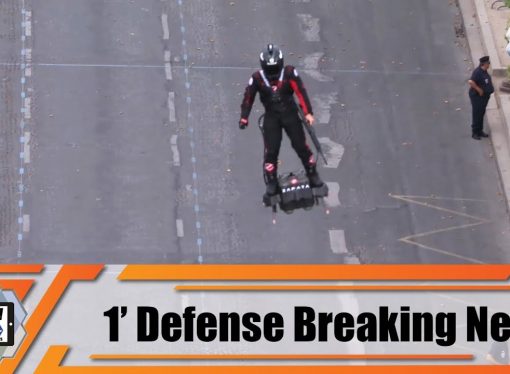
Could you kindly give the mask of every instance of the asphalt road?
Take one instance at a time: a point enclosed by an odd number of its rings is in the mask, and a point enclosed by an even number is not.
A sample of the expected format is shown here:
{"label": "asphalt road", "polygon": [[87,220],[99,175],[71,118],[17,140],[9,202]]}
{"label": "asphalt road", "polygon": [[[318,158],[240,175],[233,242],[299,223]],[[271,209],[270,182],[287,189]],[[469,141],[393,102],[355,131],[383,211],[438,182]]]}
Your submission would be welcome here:
{"label": "asphalt road", "polygon": [[[334,0],[239,1],[119,0],[27,1],[1,0],[0,5],[0,128],[1,134],[0,255],[3,262],[94,262],[117,263],[139,262],[270,263],[420,263],[509,262],[509,218],[503,202],[497,168],[489,142],[474,142],[470,137],[470,110],[465,81],[470,73],[464,39],[454,32],[460,18],[456,6],[440,0]],[[297,66],[312,98],[318,122],[317,129],[334,167],[321,168],[321,176],[332,186],[331,213],[326,215],[323,208],[278,217],[276,226],[271,223],[271,213],[260,204],[264,188],[261,174],[262,142],[255,123],[262,106],[255,106],[247,132],[237,130],[241,96],[250,75],[257,68],[259,51],[269,41],[280,44],[286,55],[286,63]],[[287,141],[281,154],[282,172],[300,167]]]}

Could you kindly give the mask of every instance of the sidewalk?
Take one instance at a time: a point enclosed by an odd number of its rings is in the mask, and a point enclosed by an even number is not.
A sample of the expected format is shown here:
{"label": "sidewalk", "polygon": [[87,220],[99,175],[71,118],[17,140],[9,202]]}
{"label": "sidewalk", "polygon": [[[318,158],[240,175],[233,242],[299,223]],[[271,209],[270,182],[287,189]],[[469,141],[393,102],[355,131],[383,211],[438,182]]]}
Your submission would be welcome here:
{"label": "sidewalk", "polygon": [[504,37],[506,32],[507,21],[510,17],[510,9],[500,10],[491,9],[491,5],[495,0],[458,0],[463,19],[465,32],[474,66],[478,65],[479,58],[484,55],[490,55],[496,93],[489,103],[487,110],[487,118],[490,129],[491,137],[507,203],[507,208],[510,212],[510,150],[509,146],[510,140],[510,95],[500,91],[499,86],[506,77],[506,67],[510,65],[510,58],[506,53],[506,41]]}

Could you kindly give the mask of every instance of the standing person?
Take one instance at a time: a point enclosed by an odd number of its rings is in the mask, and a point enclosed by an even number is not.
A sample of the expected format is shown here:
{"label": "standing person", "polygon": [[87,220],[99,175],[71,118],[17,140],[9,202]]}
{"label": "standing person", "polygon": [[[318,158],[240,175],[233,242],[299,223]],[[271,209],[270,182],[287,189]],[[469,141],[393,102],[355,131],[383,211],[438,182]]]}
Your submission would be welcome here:
{"label": "standing person", "polygon": [[260,63],[262,69],[252,74],[245,92],[241,107],[241,118],[239,122],[240,129],[245,129],[248,125],[248,120],[257,92],[260,94],[260,98],[265,110],[263,129],[265,147],[264,162],[264,171],[266,178],[266,195],[271,196],[277,194],[279,189],[277,174],[278,157],[282,138],[282,130],[285,130],[293,148],[301,159],[312,187],[318,187],[323,185],[316,169],[316,163],[312,152],[307,145],[303,127],[300,121],[296,104],[293,95],[295,94],[304,113],[306,121],[311,125],[315,122],[310,101],[302,81],[296,69],[292,66],[284,66],[283,52],[275,45],[269,44],[260,54]]}
{"label": "standing person", "polygon": [[470,87],[469,94],[472,106],[472,139],[480,140],[483,137],[488,137],[489,135],[483,131],[483,122],[486,109],[488,103],[491,95],[494,91],[492,79],[488,72],[490,65],[490,61],[489,56],[480,57],[480,65],[474,70],[468,83]]}

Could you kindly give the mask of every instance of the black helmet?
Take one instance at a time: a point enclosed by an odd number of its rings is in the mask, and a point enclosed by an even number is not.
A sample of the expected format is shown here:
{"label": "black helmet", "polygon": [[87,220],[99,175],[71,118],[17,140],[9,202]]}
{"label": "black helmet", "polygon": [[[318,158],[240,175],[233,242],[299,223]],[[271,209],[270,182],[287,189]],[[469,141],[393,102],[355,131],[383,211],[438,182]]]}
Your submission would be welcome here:
{"label": "black helmet", "polygon": [[271,44],[268,44],[266,49],[263,50],[260,54],[260,63],[263,71],[268,80],[275,80],[279,79],[282,70],[284,66],[284,60],[282,51],[275,45]]}

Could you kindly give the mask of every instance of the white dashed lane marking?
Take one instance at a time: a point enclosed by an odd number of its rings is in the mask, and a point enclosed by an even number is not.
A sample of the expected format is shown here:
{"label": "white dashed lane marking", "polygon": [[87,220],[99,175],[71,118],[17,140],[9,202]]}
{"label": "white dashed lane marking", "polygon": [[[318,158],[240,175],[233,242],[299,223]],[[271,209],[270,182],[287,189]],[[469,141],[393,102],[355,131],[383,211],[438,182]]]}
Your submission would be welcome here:
{"label": "white dashed lane marking", "polygon": [[170,51],[166,50],[164,54],[165,68],[165,75],[167,80],[171,80],[173,79],[172,72],[171,59],[171,55]]}
{"label": "white dashed lane marking", "polygon": [[23,216],[22,223],[22,228],[24,233],[28,233],[30,230],[30,217],[28,214],[24,214]]}
{"label": "white dashed lane marking", "polygon": [[173,77],[172,76],[171,64],[168,62],[166,63],[165,64],[165,75],[167,80],[172,80]]}
{"label": "white dashed lane marking", "polygon": [[24,163],[30,163],[31,156],[30,143],[29,145],[30,139],[30,132],[25,132],[24,134],[23,149],[22,156]]}
{"label": "white dashed lane marking", "polygon": [[322,137],[318,139],[321,145],[325,146],[324,150],[327,161],[327,165],[322,165],[326,168],[332,168],[337,169],[343,157],[345,150],[344,146],[331,140],[330,138],[326,137]]}
{"label": "white dashed lane marking", "polygon": [[25,29],[25,33],[24,37],[31,37],[32,35],[32,12],[30,11],[26,11],[25,14],[25,20],[23,23],[23,25]]}
{"label": "white dashed lane marking", "polygon": [[164,40],[168,40],[170,35],[169,34],[169,33],[168,14],[162,14],[161,18],[163,30],[163,38]]}
{"label": "white dashed lane marking", "polygon": [[32,60],[32,49],[28,48],[26,49],[24,49],[25,60],[28,62],[31,62]]}
{"label": "white dashed lane marking", "polygon": [[168,103],[169,117],[169,121],[172,122],[176,122],[175,100],[175,93],[173,92],[169,92],[168,97]]}
{"label": "white dashed lane marking", "polygon": [[328,192],[328,196],[324,198],[324,201],[327,207],[331,208],[335,208],[340,206],[341,205],[339,199],[339,189],[340,191],[339,183],[335,182],[326,182],[329,191]]}
{"label": "white dashed lane marking", "polygon": [[23,156],[23,160],[26,164],[30,163],[31,159],[31,155],[30,144],[29,146],[28,144],[24,146]]}
{"label": "white dashed lane marking", "polygon": [[177,0],[181,28],[180,26],[182,37],[181,41],[182,47],[182,58],[184,62],[184,73],[186,93],[187,113],[187,119],[186,123],[188,130],[190,142],[192,167],[193,189],[196,234],[197,238],[196,241],[198,252],[198,262],[203,264],[204,260],[202,252],[202,247],[204,243],[202,236],[202,232],[200,220],[199,189],[198,180],[199,180],[198,171],[196,166],[197,160],[195,150],[195,139],[192,116],[192,103],[191,92],[190,69],[188,62],[188,55],[186,37],[186,29],[183,10],[183,0]]}
{"label": "white dashed lane marking", "polygon": [[310,76],[314,79],[323,82],[331,82],[335,80],[333,78],[325,75],[319,71],[319,61],[324,57],[324,53],[320,52],[316,52],[305,56],[303,63],[304,67],[304,72]]}
{"label": "white dashed lane marking", "polygon": [[317,118],[318,123],[323,124],[329,124],[331,117],[331,108],[333,105],[338,103],[338,92],[332,92],[334,93],[320,94],[316,95],[312,97],[312,105],[314,109],[314,113]]}
{"label": "white dashed lane marking", "polygon": [[24,100],[24,106],[23,110],[24,114],[24,117],[26,120],[31,119],[31,99],[30,97],[26,97]]}
{"label": "white dashed lane marking", "polygon": [[344,254],[348,253],[346,243],[344,230],[329,230],[330,244],[331,249],[333,253],[338,254]]}
{"label": "white dashed lane marking", "polygon": [[25,0],[21,0],[21,56],[20,67],[22,72],[20,81],[21,85],[21,106],[20,111],[22,115],[19,125],[20,127],[20,156],[18,191],[19,191],[18,210],[18,232],[17,236],[18,242],[17,258],[22,258],[22,246],[23,234],[28,232],[30,228],[30,219],[28,214],[24,214],[24,177],[25,171],[24,164],[30,163],[30,132],[25,131],[27,124],[25,121],[30,122],[32,116],[31,111],[32,105],[32,101],[29,95],[34,91],[26,86],[28,86],[27,78],[32,77],[32,71],[31,67],[32,59],[32,49],[26,48],[31,44],[29,39],[32,35],[32,12],[26,10]]}
{"label": "white dashed lane marking", "polygon": [[177,135],[172,135],[171,140],[171,148],[173,156],[173,165],[176,166],[181,166],[180,161],[180,154],[179,152],[177,143],[178,137]]}
{"label": "white dashed lane marking", "polygon": [[346,256],[343,263],[353,265],[357,265],[361,264],[359,258],[353,255],[349,255],[351,256]]}
{"label": "white dashed lane marking", "polygon": [[184,227],[182,219],[178,219],[177,218],[176,223],[177,236],[180,238],[184,237]]}

